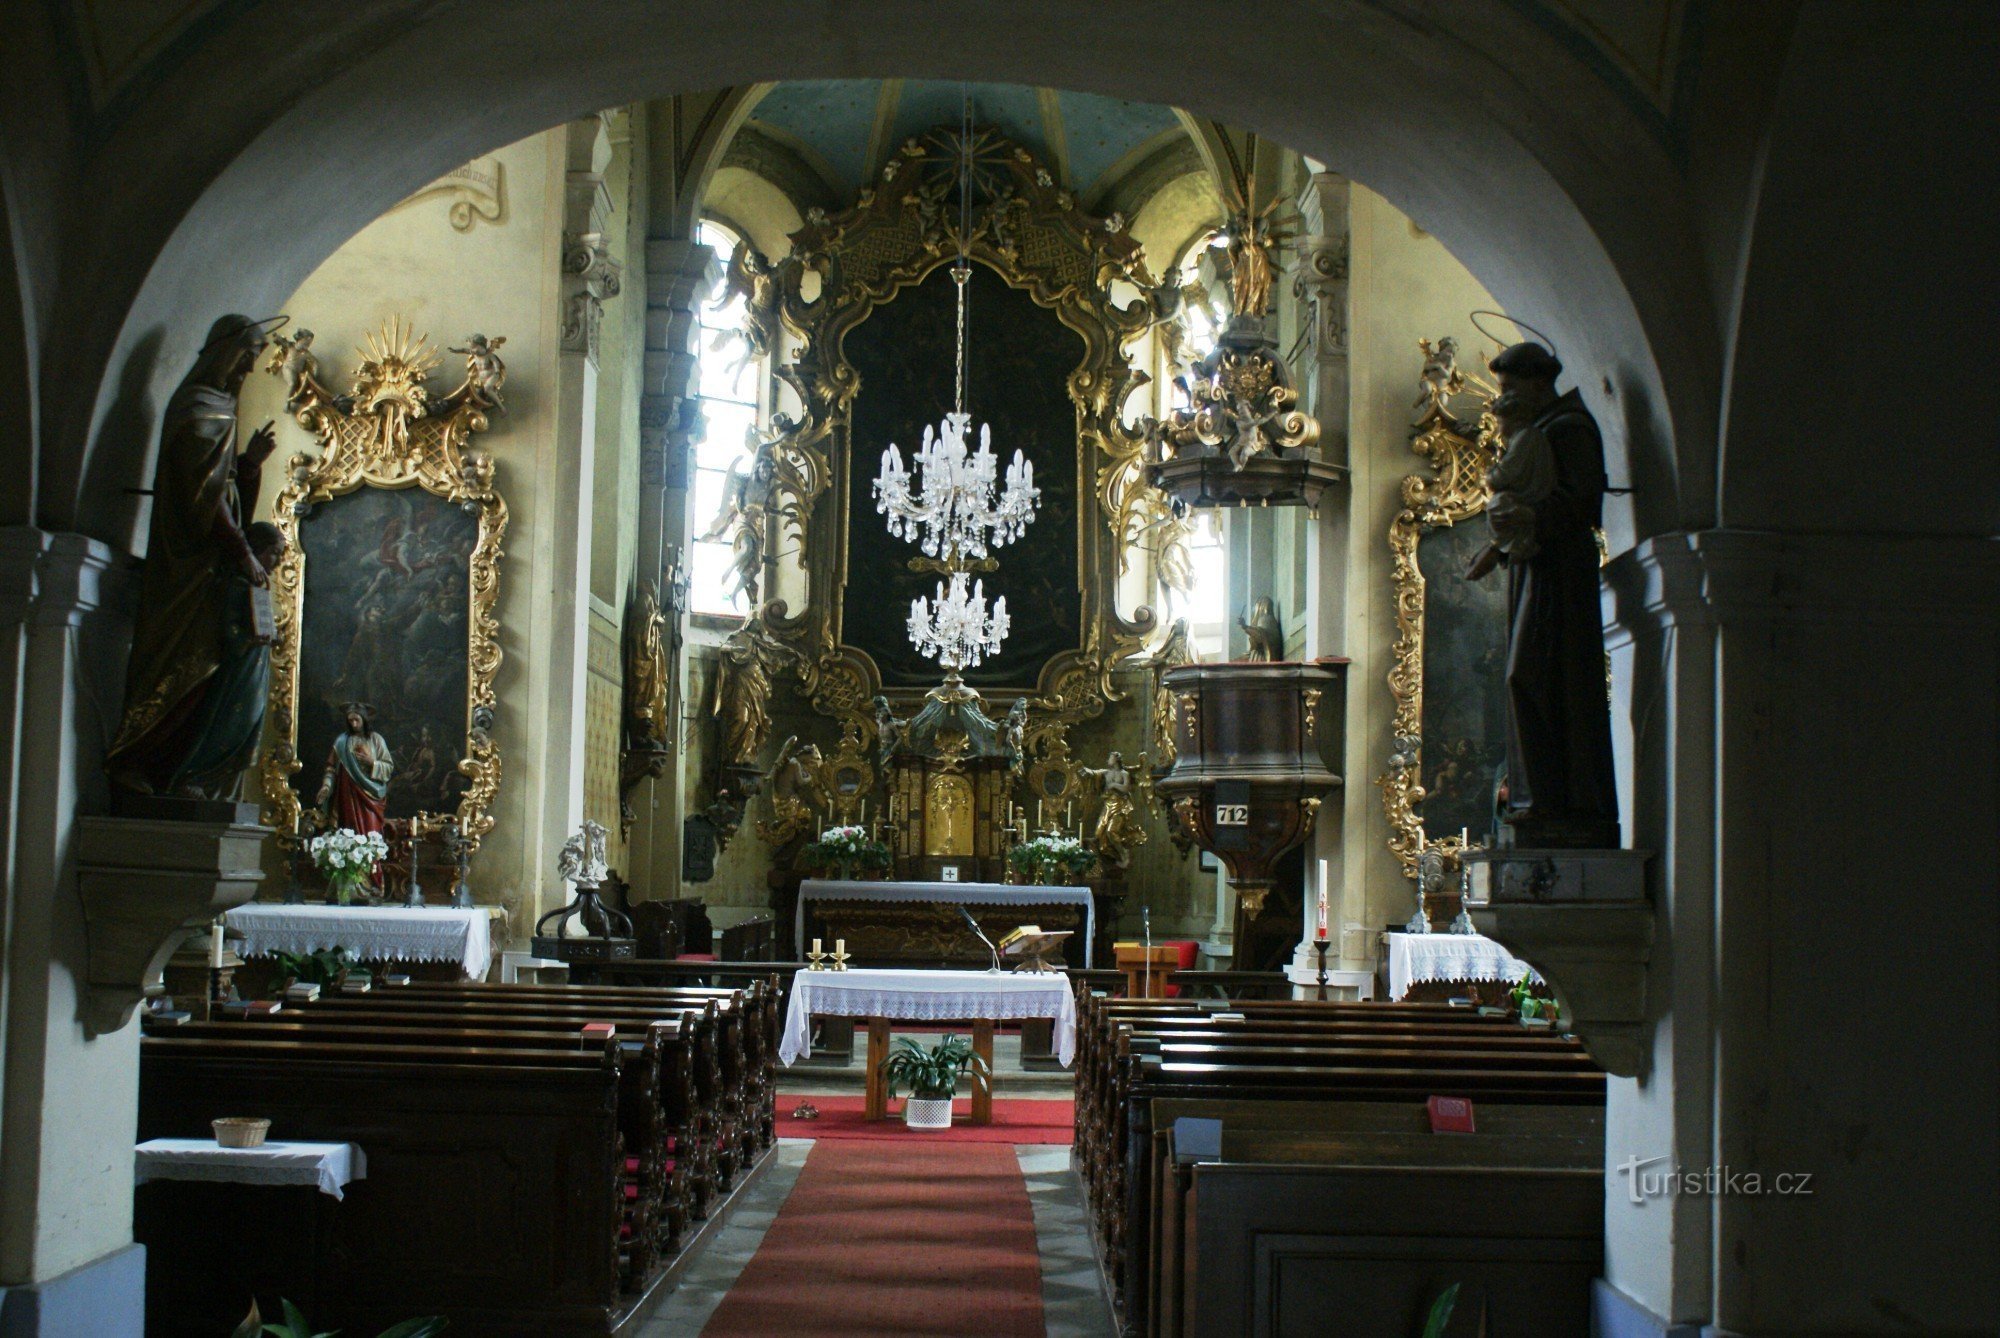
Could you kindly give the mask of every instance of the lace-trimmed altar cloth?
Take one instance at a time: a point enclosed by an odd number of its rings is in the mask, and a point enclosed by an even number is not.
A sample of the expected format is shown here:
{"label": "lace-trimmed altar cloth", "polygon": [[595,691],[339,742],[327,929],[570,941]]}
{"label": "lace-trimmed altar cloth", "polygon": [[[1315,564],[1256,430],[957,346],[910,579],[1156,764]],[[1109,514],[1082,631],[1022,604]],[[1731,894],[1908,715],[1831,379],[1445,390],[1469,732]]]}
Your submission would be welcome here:
{"label": "lace-trimmed altar cloth", "polygon": [[1527,976],[1540,980],[1527,963],[1513,957],[1498,943],[1481,935],[1439,933],[1421,934],[1388,933],[1388,996],[1391,1001],[1402,999],[1412,985],[1425,982],[1493,980],[1515,982]]}
{"label": "lace-trimmed altar cloth", "polygon": [[255,1148],[225,1148],[209,1139],[160,1138],[141,1143],[135,1149],[135,1183],[163,1180],[222,1182],[261,1185],[314,1185],[322,1192],[340,1200],[348,1183],[366,1178],[366,1155],[358,1145],[342,1142],[267,1142]]}
{"label": "lace-trimmed altar cloth", "polygon": [[484,980],[492,960],[490,918],[486,908],[419,907],[357,907],[256,904],[233,909],[225,914],[226,926],[244,935],[239,951],[245,957],[268,956],[279,951],[300,955],[334,947],[345,947],[353,958],[363,961],[457,961],[469,979]]}
{"label": "lace-trimmed altar cloth", "polygon": [[988,971],[859,969],[844,971],[799,971],[795,976],[778,1058],[788,1066],[810,1050],[810,1018],[815,1015],[886,1018],[913,1021],[1015,1020],[1041,1017],[1053,1020],[1055,1049],[1060,1062],[1068,1067],[1074,1055],[1076,1007],[1070,979],[1063,973],[993,973]]}

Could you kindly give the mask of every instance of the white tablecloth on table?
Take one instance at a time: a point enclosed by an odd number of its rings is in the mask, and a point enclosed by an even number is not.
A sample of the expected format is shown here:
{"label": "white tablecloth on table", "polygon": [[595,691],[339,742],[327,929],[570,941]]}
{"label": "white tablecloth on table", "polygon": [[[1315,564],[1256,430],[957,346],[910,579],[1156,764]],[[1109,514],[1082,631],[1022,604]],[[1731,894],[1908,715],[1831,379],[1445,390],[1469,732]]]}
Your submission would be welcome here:
{"label": "white tablecloth on table", "polygon": [[1028,907],[1039,905],[1072,905],[1081,907],[1084,919],[1082,938],[1083,967],[1091,967],[1095,928],[1094,896],[1087,886],[1017,885],[975,882],[890,881],[809,879],[802,882],[795,912],[795,941],[802,956],[806,945],[806,908],[810,901],[856,901],[888,904],[993,905]]}
{"label": "white tablecloth on table", "polygon": [[334,947],[345,947],[355,959],[367,961],[458,961],[467,977],[483,981],[492,960],[490,918],[486,908],[423,907],[419,908],[252,904],[226,912],[226,925],[244,936],[239,952],[246,957],[267,956],[279,951],[298,955]]}
{"label": "white tablecloth on table", "polygon": [[1401,1000],[1413,984],[1436,981],[1518,980],[1534,974],[1528,964],[1511,956],[1500,944],[1481,935],[1439,933],[1423,934],[1388,933],[1388,995],[1391,1001]]}
{"label": "white tablecloth on table", "polygon": [[136,1183],[163,1180],[223,1182],[262,1185],[306,1185],[339,1199],[348,1183],[366,1178],[366,1155],[358,1145],[342,1142],[267,1142],[255,1148],[225,1148],[211,1140],[162,1138],[139,1144],[136,1149]]}
{"label": "white tablecloth on table", "polygon": [[813,1016],[876,1017],[913,1021],[943,1021],[1052,1019],[1057,1057],[1065,1067],[1073,1060],[1077,1011],[1070,979],[1064,973],[1001,973],[955,970],[856,969],[845,971],[800,971],[795,974],[778,1058],[788,1066],[810,1050],[810,1020]]}

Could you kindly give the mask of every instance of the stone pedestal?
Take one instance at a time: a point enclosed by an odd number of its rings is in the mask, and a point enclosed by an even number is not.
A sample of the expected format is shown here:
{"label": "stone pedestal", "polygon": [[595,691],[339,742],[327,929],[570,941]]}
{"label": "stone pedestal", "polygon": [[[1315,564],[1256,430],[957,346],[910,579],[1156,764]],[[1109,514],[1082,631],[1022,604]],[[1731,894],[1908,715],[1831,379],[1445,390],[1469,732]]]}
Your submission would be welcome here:
{"label": "stone pedestal", "polygon": [[1533,966],[1556,993],[1565,1017],[1599,1064],[1611,1073],[1629,1077],[1643,1075],[1652,1046],[1646,994],[1655,915],[1643,884],[1649,852],[1612,849],[1529,849],[1469,850],[1464,857],[1471,885],[1464,904],[1478,930]]}
{"label": "stone pedestal", "polygon": [[163,966],[189,933],[204,928],[225,911],[252,900],[262,880],[261,850],[272,829],[247,823],[210,823],[114,817],[81,817],[77,824],[77,866],[88,948],[87,990],[81,1010],[86,1028],[96,1035],[124,1027],[142,998],[161,992]]}

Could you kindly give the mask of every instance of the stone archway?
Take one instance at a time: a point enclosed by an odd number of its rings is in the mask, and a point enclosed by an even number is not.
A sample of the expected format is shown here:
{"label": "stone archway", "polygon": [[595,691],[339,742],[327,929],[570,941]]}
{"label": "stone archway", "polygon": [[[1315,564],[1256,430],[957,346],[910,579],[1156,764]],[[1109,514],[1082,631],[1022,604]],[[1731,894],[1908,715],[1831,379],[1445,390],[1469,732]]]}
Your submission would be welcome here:
{"label": "stone archway", "polygon": [[207,312],[272,306],[345,238],[410,189],[478,153],[593,107],[644,96],[779,77],[903,74],[1036,81],[1190,107],[1259,130],[1380,191],[1439,237],[1505,302],[1554,334],[1583,383],[1603,393],[1614,445],[1645,485],[1637,534],[1703,520],[1712,509],[1717,327],[1666,138],[1595,72],[1579,45],[1500,0],[1454,7],[1447,27],[1418,27],[1380,6],[1345,0],[1303,24],[1276,14],[1236,15],[1224,30],[1201,4],[920,6],[881,0],[830,7],[807,19],[777,2],[679,5],[670,24],[645,5],[594,6],[587,22],[555,23],[542,8],[448,1],[403,28],[310,5],[280,32],[252,19],[205,21],[201,54],[162,71],[156,85],[115,97],[95,122],[97,168],[77,184],[82,218],[62,270],[64,308],[85,314],[52,335],[44,362],[41,520],[120,542],[130,538],[130,487],[142,472],[145,440],[133,440],[131,399],[169,386]]}

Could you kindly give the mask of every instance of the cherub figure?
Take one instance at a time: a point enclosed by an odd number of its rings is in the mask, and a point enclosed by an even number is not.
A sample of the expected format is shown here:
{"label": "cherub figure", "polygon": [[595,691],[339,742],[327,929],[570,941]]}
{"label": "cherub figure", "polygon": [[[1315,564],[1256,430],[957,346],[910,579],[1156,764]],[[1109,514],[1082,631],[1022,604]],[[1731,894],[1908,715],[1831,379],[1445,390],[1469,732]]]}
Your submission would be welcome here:
{"label": "cherub figure", "polygon": [[476,333],[469,337],[467,346],[452,347],[450,351],[466,355],[466,388],[474,402],[503,411],[505,407],[500,391],[506,380],[506,366],[497,352],[507,339],[503,336],[489,339],[482,334]]}
{"label": "cherub figure", "polygon": [[1464,377],[1456,362],[1458,344],[1454,336],[1446,335],[1433,346],[1428,340],[1420,339],[1419,344],[1425,359],[1420,375],[1421,392],[1413,403],[1414,409],[1434,405],[1442,408],[1447,397],[1459,393],[1464,387]]}
{"label": "cherub figure", "polygon": [[285,376],[287,388],[286,409],[294,412],[305,396],[307,383],[317,378],[317,358],[311,351],[315,333],[308,329],[301,329],[290,338],[276,332],[271,336],[272,352],[268,370]]}

